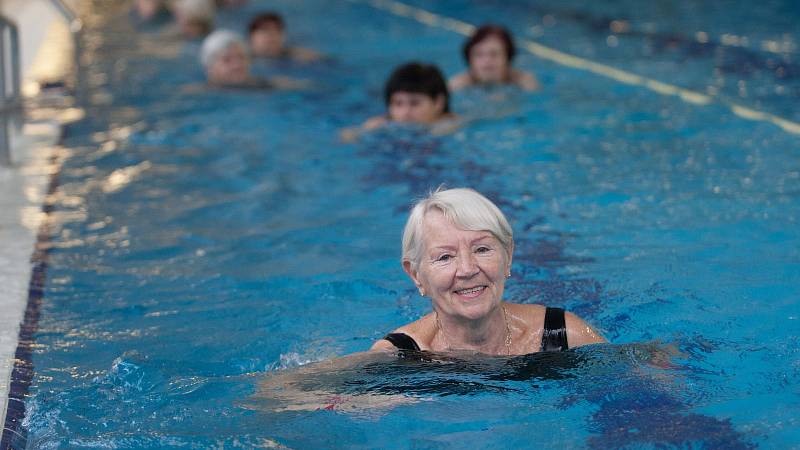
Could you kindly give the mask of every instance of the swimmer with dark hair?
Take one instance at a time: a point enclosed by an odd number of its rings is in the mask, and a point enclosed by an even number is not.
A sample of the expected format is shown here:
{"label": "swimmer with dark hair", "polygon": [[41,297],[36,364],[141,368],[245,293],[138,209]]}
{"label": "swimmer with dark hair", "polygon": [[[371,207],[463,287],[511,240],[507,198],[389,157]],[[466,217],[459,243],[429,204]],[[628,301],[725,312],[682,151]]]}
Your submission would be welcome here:
{"label": "swimmer with dark hair", "polygon": [[221,8],[230,7],[239,7],[243,6],[247,4],[248,0],[215,0],[216,5]]}
{"label": "swimmer with dark hair", "polygon": [[464,60],[468,66],[468,70],[449,79],[449,86],[452,91],[460,90],[470,86],[493,85],[514,85],[526,91],[535,91],[540,89],[540,83],[532,73],[518,70],[512,67],[512,62],[516,52],[515,46],[510,33],[507,29],[501,26],[488,24],[480,27],[465,41],[462,50]]}
{"label": "swimmer with dark hair", "polygon": [[411,62],[395,68],[384,86],[384,99],[387,109],[386,114],[370,118],[361,127],[349,128],[342,131],[341,136],[342,140],[349,142],[357,139],[360,133],[379,128],[391,123],[400,123],[425,125],[431,127],[431,132],[435,134],[445,134],[460,126],[459,118],[449,110],[449,94],[447,85],[441,72],[435,65]]}
{"label": "swimmer with dark hair", "polygon": [[299,47],[290,47],[286,45],[286,25],[284,20],[279,14],[272,12],[265,12],[254,17],[249,24],[248,29],[248,33],[249,41],[253,56],[267,58],[285,58],[303,62],[308,62],[321,59],[322,55],[315,51],[310,49]]}
{"label": "swimmer with dark hair", "polygon": [[233,31],[227,30],[217,30],[205,38],[201,47],[200,59],[206,73],[208,84],[219,87],[264,88],[270,88],[293,89],[306,87],[307,83],[282,77],[276,77],[269,80],[252,76],[250,69],[250,59],[247,45],[243,38]]}

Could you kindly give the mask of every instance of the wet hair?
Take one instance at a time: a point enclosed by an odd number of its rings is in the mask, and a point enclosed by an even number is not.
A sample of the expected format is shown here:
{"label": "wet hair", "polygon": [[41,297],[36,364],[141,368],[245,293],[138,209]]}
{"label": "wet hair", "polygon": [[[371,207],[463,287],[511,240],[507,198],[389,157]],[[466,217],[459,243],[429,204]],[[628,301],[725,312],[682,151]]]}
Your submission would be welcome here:
{"label": "wet hair", "polygon": [[200,52],[200,60],[205,69],[209,68],[216,58],[233,45],[239,45],[246,50],[247,46],[242,37],[238,34],[230,30],[221,29],[213,32],[206,37],[202,44]]}
{"label": "wet hair", "polygon": [[440,95],[444,96],[445,103],[443,112],[450,113],[449,102],[449,94],[445,80],[440,70],[434,65],[415,62],[410,62],[396,68],[391,74],[384,87],[384,97],[387,108],[390,103],[393,94],[399,91],[424,94],[435,100]]}
{"label": "wet hair", "polygon": [[516,49],[510,33],[505,27],[499,25],[485,24],[476,29],[474,33],[466,40],[462,47],[463,57],[466,64],[470,66],[470,53],[473,47],[485,39],[491,36],[495,36],[501,39],[505,46],[507,60],[510,65],[516,53]]}
{"label": "wet hair", "polygon": [[457,227],[464,230],[477,231],[488,231],[498,239],[506,253],[507,261],[510,260],[513,244],[513,232],[506,218],[496,205],[477,191],[467,188],[442,189],[441,187],[426,197],[416,202],[411,211],[403,232],[402,243],[402,262],[409,261],[413,270],[417,270],[422,256],[424,242],[423,227],[423,221],[426,214],[433,209],[438,209]]}
{"label": "wet hair", "polygon": [[251,20],[248,26],[248,33],[251,34],[262,28],[272,25],[277,26],[280,30],[285,30],[285,23],[283,19],[279,14],[272,12],[265,12],[258,15]]}

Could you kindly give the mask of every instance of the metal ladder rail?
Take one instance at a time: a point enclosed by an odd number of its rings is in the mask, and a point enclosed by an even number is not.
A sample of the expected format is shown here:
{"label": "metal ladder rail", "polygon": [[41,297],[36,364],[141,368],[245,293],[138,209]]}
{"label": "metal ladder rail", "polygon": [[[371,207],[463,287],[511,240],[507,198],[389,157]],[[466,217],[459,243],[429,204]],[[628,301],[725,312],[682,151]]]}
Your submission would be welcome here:
{"label": "metal ladder rail", "polygon": [[8,116],[21,105],[21,75],[18,28],[14,22],[0,15],[0,117],[2,121],[0,125],[0,165],[7,166],[11,165],[9,129],[10,121]]}
{"label": "metal ladder rail", "polygon": [[[18,27],[14,22],[0,14],[0,166],[12,166],[10,134],[12,125],[18,121],[19,117],[11,117],[20,113],[22,105],[21,84],[21,69]],[[68,24],[73,40],[76,99],[80,102],[83,89],[80,65],[80,38],[83,25],[81,21],[68,5],[62,0],[49,0],[53,6]]]}

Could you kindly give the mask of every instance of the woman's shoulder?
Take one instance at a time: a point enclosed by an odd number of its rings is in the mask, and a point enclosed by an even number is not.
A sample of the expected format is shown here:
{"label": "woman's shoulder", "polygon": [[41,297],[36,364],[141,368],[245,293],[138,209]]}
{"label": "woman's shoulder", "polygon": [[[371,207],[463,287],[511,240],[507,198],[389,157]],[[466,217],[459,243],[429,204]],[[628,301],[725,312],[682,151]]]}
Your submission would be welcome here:
{"label": "woman's shoulder", "polygon": [[540,325],[539,323],[543,318],[546,310],[546,306],[538,304],[505,303],[508,313],[532,325]]}
{"label": "woman's shoulder", "polygon": [[[403,334],[413,339],[422,350],[426,350],[430,348],[430,344],[435,334],[436,330],[435,321],[433,313],[430,313],[417,320],[396,329],[388,334],[398,333]],[[381,339],[373,345],[372,349],[394,349],[394,345],[385,339]]]}
{"label": "woman's shoulder", "polygon": [[[522,330],[520,334],[530,337],[531,345],[536,345],[541,339],[545,325],[545,316],[549,307],[544,305],[534,304],[522,304],[506,303],[507,310],[515,327]],[[577,347],[588,344],[607,342],[599,332],[578,316],[568,311],[564,311],[564,325],[566,330],[569,347]]]}
{"label": "woman's shoulder", "polygon": [[[539,304],[531,304],[505,303],[507,309],[509,313],[535,327],[542,327],[544,319],[548,309],[559,309]],[[587,324],[580,317],[568,311],[564,310],[564,319],[567,329],[571,328],[578,329],[583,327]]]}
{"label": "woman's shoulder", "polygon": [[536,91],[541,89],[541,84],[533,73],[528,72],[516,69],[512,69],[511,74],[511,81],[522,89],[528,91]]}
{"label": "woman's shoulder", "polygon": [[429,313],[415,321],[400,327],[393,332],[398,333],[403,333],[413,338],[421,347],[426,346],[431,342],[436,332],[435,318],[433,313]]}
{"label": "woman's shoulder", "polygon": [[567,332],[567,336],[570,347],[575,347],[595,343],[604,343],[608,341],[597,331],[580,317],[570,312],[565,312],[565,323]]}
{"label": "woman's shoulder", "polygon": [[452,77],[448,80],[448,88],[452,91],[460,90],[472,84],[472,80],[468,71],[466,71],[456,75]]}

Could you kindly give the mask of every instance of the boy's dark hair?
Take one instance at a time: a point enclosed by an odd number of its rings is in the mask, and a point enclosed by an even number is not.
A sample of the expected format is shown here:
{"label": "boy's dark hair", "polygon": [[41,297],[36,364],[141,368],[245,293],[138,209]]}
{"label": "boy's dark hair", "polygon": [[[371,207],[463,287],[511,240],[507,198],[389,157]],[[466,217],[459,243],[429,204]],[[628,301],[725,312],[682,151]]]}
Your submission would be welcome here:
{"label": "boy's dark hair", "polygon": [[284,21],[280,15],[276,13],[272,12],[266,12],[258,15],[251,20],[248,26],[248,31],[250,35],[262,27],[266,27],[272,25],[276,26],[282,30],[285,29],[285,25]]}
{"label": "boy's dark hair", "polygon": [[410,62],[397,67],[392,73],[386,83],[384,90],[385,103],[388,107],[393,94],[400,91],[425,94],[434,100],[440,95],[444,96],[445,101],[444,112],[446,113],[450,112],[449,105],[449,94],[445,80],[441,72],[435,65],[416,62]]}
{"label": "boy's dark hair", "polygon": [[485,24],[478,28],[465,42],[462,49],[464,61],[469,66],[470,53],[473,47],[485,39],[490,36],[495,36],[499,38],[503,41],[505,47],[507,60],[510,64],[516,53],[516,49],[509,31],[504,26],[489,24]]}

